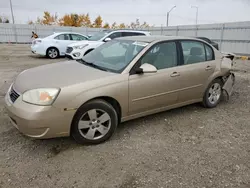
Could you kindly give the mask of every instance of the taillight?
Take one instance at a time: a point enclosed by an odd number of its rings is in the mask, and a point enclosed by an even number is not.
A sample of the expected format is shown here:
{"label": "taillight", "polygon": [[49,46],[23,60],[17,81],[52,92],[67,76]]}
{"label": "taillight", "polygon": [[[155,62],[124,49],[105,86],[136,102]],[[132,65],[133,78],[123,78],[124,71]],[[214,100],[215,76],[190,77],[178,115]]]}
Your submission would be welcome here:
{"label": "taillight", "polygon": [[43,41],[41,40],[36,40],[35,39],[34,44],[41,43]]}

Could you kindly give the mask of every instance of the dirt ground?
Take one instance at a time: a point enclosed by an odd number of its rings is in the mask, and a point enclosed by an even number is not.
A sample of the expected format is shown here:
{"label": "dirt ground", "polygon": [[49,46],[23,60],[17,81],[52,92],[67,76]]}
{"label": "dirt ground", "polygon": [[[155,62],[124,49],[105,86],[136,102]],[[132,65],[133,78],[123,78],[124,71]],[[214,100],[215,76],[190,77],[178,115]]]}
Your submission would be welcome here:
{"label": "dirt ground", "polygon": [[3,104],[6,91],[17,74],[24,69],[49,63],[55,63],[64,59],[51,60],[31,55],[29,45],[0,45],[0,187],[23,188],[63,187],[96,188],[163,188],[168,187],[179,188],[215,188],[231,187],[250,188],[250,72],[250,61],[237,61],[236,68],[237,81],[233,95],[229,102],[224,101],[216,109],[206,109],[198,104],[192,105],[128,122],[120,125],[115,134],[108,142],[94,146],[82,146],[77,144],[69,138],[64,138],[44,140],[33,140],[22,135],[11,125],[6,115]]}

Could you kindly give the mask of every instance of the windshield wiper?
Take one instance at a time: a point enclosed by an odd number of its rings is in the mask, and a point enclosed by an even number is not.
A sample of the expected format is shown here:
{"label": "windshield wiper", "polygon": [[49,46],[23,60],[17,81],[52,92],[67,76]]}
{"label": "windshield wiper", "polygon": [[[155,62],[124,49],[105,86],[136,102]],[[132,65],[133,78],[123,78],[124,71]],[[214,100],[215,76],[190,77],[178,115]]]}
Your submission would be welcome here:
{"label": "windshield wiper", "polygon": [[82,59],[76,61],[79,61],[85,65],[95,68],[100,69],[98,70],[108,71],[108,70],[91,62],[88,62]]}

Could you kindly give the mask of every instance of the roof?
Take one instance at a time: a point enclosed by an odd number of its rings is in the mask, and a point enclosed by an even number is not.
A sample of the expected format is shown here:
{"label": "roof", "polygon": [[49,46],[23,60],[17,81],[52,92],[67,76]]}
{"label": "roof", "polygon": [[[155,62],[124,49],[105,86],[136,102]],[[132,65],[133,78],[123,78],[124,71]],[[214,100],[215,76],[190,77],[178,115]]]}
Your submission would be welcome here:
{"label": "roof", "polygon": [[105,29],[100,31],[105,32],[105,31],[108,32],[119,31],[123,32],[121,31],[132,32],[136,32],[147,33],[151,33],[148,31],[141,30],[129,29]]}
{"label": "roof", "polygon": [[185,39],[200,40],[198,39],[192,38],[192,37],[176,36],[166,36],[156,35],[153,35],[149,36],[137,36],[121,37],[116,39],[123,40],[133,40],[138,41],[151,43],[152,42],[157,41],[172,40]]}
{"label": "roof", "polygon": [[66,31],[64,32],[55,32],[51,35],[65,34],[80,34],[86,36],[86,35],[81,33],[68,31],[69,32]]}

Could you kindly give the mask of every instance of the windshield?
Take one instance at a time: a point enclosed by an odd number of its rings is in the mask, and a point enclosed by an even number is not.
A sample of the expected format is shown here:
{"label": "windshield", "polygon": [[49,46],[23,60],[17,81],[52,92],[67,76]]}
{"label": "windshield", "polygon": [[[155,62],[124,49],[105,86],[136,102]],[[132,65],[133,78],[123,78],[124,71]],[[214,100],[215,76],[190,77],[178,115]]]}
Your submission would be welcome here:
{"label": "windshield", "polygon": [[93,64],[97,67],[104,69],[107,71],[115,72],[120,74],[135,57],[138,53],[148,45],[148,43],[135,41],[127,40],[112,40],[98,47],[94,50],[92,51],[82,58],[82,61],[85,62]]}
{"label": "windshield", "polygon": [[105,31],[107,32],[99,32],[95,34],[88,39],[91,41],[97,41],[101,39],[107,35],[108,35],[109,32]]}

